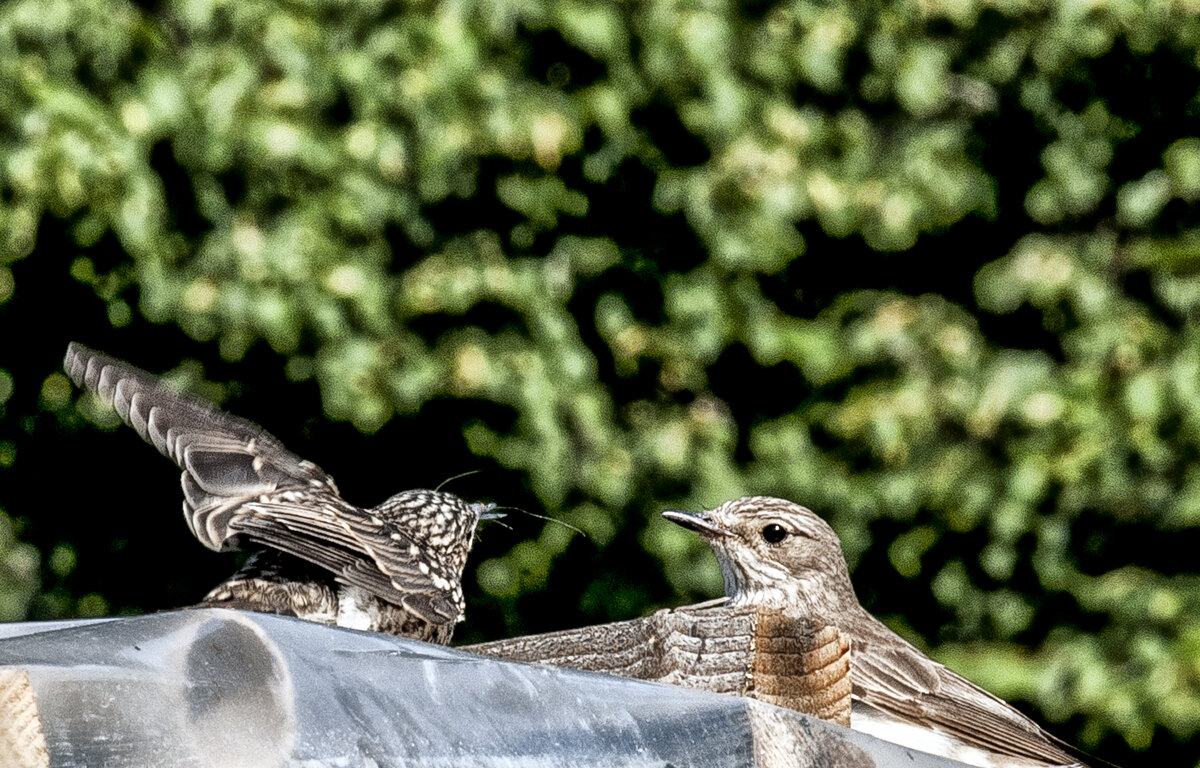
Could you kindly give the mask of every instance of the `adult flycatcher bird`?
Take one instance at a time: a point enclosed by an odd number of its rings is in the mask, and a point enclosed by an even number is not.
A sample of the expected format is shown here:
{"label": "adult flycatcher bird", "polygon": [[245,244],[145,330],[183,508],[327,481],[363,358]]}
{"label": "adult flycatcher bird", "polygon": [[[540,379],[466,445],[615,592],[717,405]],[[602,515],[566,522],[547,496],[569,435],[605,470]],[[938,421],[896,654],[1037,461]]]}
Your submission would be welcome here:
{"label": "adult flycatcher bird", "polygon": [[665,511],[663,517],[699,533],[714,550],[723,573],[729,605],[767,607],[823,625],[836,626],[851,642],[850,678],[852,687],[851,728],[898,744],[984,768],[1027,768],[1033,766],[1083,766],[1063,748],[1064,744],[1008,704],[926,656],[866,611],[857,601],[839,539],[830,527],[810,510],[789,501],[767,497],[750,497],[731,501],[707,513]]}

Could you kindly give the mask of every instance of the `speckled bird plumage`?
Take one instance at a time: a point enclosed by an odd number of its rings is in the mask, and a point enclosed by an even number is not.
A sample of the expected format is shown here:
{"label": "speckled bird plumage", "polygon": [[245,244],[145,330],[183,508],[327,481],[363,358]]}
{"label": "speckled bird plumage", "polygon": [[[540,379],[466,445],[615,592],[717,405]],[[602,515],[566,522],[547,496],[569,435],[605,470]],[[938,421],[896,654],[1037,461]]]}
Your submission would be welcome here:
{"label": "speckled bird plumage", "polygon": [[316,465],[289,452],[282,443],[253,422],[222,412],[208,402],[173,391],[151,374],[72,342],[63,365],[72,380],[115,408],[122,419],[182,469],[183,511],[190,530],[203,545],[216,551],[261,547],[234,576],[210,592],[202,603],[284,614],[315,621],[448,643],[465,609],[460,579],[479,519],[492,515],[490,505],[468,504],[453,494],[429,490],[404,491],[372,508],[360,508],[343,500],[332,478]]}
{"label": "speckled bird plumage", "polygon": [[1065,749],[1066,745],[1010,705],[926,656],[871,615],[858,603],[838,537],[828,524],[808,509],[789,501],[768,497],[749,497],[727,502],[709,513],[663,512],[664,517],[697,532],[712,546],[722,570],[729,605],[767,607],[837,628],[851,640],[852,728],[917,749],[985,768],[1083,765]]}

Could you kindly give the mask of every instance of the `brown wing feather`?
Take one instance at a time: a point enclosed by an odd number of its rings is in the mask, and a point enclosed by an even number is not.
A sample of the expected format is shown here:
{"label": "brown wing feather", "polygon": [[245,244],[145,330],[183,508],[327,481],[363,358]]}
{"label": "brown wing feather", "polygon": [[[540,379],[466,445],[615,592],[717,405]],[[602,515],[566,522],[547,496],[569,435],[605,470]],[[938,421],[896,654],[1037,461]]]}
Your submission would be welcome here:
{"label": "brown wing feather", "polygon": [[1045,761],[1057,765],[1075,764],[1076,759],[1059,747],[1056,739],[1007,703],[926,656],[880,624],[879,629],[888,634],[873,632],[852,641],[851,670],[853,697],[863,704],[886,714],[952,735],[967,743],[999,754]]}
{"label": "brown wing feather", "polygon": [[264,500],[242,504],[245,514],[237,515],[230,523],[230,529],[257,543],[276,548],[330,570],[341,581],[363,588],[389,602],[406,606],[431,623],[456,622],[461,613],[456,600],[437,599],[444,594],[457,595],[460,589],[455,581],[441,582],[429,568],[430,562],[424,550],[414,548],[408,536],[398,528],[364,511],[331,498],[311,499],[302,504]]}
{"label": "brown wing feather", "polygon": [[227,510],[230,499],[248,498],[287,489],[322,488],[337,497],[336,483],[320,468],[288,451],[279,440],[253,422],[222,412],[209,402],[171,390],[159,378],[128,364],[72,342],[64,360],[64,369],[75,383],[95,393],[110,405],[139,435],[184,470],[182,479],[188,506],[188,523],[199,540],[214,551],[229,547],[230,531],[205,519],[207,512]]}
{"label": "brown wing feather", "polygon": [[319,467],[289,452],[278,439],[255,423],[221,411],[210,402],[171,389],[159,378],[129,364],[73,342],[69,345],[64,361],[64,370],[77,385],[95,393],[114,408],[125,422],[135,429],[141,437],[184,469],[186,449],[209,444],[215,450],[242,451],[258,457],[269,467],[267,481],[280,481],[287,477],[298,483],[318,482],[331,484],[332,480]]}

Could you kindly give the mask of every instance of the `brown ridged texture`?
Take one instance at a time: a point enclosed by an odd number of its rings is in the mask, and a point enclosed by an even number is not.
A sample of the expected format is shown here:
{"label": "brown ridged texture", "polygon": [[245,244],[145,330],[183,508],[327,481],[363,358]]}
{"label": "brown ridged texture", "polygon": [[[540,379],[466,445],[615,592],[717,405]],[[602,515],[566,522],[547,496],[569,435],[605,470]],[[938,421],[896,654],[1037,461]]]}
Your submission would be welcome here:
{"label": "brown ridged texture", "polygon": [[756,648],[751,660],[752,689],[747,695],[763,701],[810,714],[849,727],[851,707],[850,641],[833,626],[805,629],[778,613],[760,610],[757,616],[755,636]]}
{"label": "brown ridged texture", "polygon": [[0,768],[48,768],[50,760],[34,694],[27,672],[22,669],[0,669]]}
{"label": "brown ridged texture", "polygon": [[808,621],[757,608],[685,607],[633,620],[467,646],[462,649],[495,657],[612,674],[708,691],[750,697],[849,726],[850,715],[849,641],[833,627],[813,627]]}

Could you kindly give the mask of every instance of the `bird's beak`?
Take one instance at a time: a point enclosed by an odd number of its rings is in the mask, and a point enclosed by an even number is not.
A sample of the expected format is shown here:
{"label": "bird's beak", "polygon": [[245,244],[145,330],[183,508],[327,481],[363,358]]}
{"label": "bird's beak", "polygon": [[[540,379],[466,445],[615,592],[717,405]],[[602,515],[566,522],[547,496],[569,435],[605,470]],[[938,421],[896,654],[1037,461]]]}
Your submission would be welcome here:
{"label": "bird's beak", "polygon": [[732,535],[731,531],[713,522],[702,513],[696,513],[681,511],[668,510],[661,513],[665,519],[695,531],[706,538],[715,536],[722,537]]}
{"label": "bird's beak", "polygon": [[494,510],[497,504],[493,503],[475,503],[471,505],[478,513],[478,520],[490,520],[504,518],[507,513]]}

